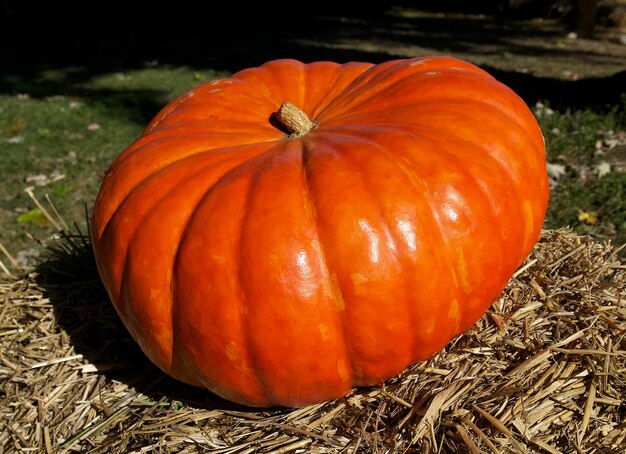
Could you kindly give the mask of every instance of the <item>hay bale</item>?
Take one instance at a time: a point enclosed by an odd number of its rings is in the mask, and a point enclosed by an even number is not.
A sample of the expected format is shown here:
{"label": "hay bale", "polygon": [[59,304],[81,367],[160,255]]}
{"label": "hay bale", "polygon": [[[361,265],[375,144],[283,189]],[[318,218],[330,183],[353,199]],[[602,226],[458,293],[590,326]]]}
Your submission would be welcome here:
{"label": "hay bale", "polygon": [[240,407],[169,378],[149,363],[121,324],[99,282],[86,236],[65,236],[52,255],[31,274],[0,283],[0,397],[1,401],[0,452],[78,452],[103,453],[160,452],[268,453],[407,452],[581,452],[626,453],[626,268],[611,246],[565,231],[545,231],[529,258],[510,281],[505,291],[473,329],[451,342],[444,351],[428,361],[417,363],[381,386],[356,390],[342,399],[300,409],[257,410]]}

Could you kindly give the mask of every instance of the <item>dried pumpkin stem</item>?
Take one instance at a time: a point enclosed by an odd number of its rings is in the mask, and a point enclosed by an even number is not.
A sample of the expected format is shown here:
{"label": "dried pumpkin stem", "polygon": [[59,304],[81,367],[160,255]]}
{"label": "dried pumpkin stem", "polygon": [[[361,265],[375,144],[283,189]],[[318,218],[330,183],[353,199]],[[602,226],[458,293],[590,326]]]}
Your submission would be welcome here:
{"label": "dried pumpkin stem", "polygon": [[291,103],[289,102],[284,102],[276,113],[276,118],[287,130],[291,135],[291,137],[301,137],[317,127],[317,123],[311,121],[303,111]]}

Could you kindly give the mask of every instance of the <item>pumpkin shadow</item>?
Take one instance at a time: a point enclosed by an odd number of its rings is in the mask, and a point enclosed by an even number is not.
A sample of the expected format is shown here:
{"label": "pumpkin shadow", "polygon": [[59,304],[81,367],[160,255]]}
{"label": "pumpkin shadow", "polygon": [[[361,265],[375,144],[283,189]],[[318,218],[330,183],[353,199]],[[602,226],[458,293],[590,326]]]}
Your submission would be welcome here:
{"label": "pumpkin shadow", "polygon": [[[81,232],[75,227],[76,233],[61,232],[61,238],[47,247],[47,252],[35,269],[35,281],[54,309],[54,315],[59,328],[67,334],[77,354],[81,354],[85,360],[97,367],[98,373],[104,375],[107,381],[114,380],[124,383],[153,402],[180,402],[197,408],[227,410],[241,412],[256,412],[260,409],[239,405],[221,398],[207,390],[182,383],[167,375],[153,364],[142,351],[126,329],[111,303],[97,271],[89,235]],[[283,412],[288,409],[276,408],[262,411]]]}

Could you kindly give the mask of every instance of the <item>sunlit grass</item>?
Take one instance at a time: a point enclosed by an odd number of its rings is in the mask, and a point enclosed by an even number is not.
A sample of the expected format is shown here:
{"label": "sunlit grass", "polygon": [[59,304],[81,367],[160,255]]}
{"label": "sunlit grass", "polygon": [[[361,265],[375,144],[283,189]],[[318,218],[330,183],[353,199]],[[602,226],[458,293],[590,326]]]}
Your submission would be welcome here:
{"label": "sunlit grass", "polygon": [[[603,175],[596,168],[611,151],[607,143],[613,137],[623,137],[623,131],[626,131],[626,97],[616,98],[616,103],[613,107],[602,110],[592,109],[553,111],[546,106],[534,109],[545,136],[548,162],[563,165],[566,171],[558,180],[556,187],[552,190],[550,203],[545,226],[553,228],[568,225],[579,233],[590,234],[602,239],[612,239],[614,243],[619,244],[626,242],[626,173],[610,168],[609,174]],[[626,140],[618,144],[626,161]]]}
{"label": "sunlit grass", "polygon": [[186,68],[149,67],[139,70],[96,75],[82,74],[78,68],[70,68],[65,72],[57,70],[44,71],[34,80],[15,80],[13,93],[0,95],[0,236],[0,240],[13,255],[36,244],[28,235],[44,239],[51,233],[44,219],[37,216],[36,208],[23,189],[32,185],[39,196],[48,193],[64,217],[85,225],[85,207],[90,208],[98,191],[101,176],[118,154],[138,137],[149,120],[169,101],[202,81],[224,76],[224,73]]}

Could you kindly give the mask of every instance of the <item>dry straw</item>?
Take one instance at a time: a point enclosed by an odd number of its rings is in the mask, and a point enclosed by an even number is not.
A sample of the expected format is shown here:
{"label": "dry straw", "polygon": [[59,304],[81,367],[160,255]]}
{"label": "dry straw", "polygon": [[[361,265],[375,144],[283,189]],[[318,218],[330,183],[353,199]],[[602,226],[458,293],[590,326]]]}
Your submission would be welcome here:
{"label": "dry straw", "polygon": [[535,453],[626,453],[626,269],[611,246],[565,231],[546,231],[523,267],[514,275],[505,291],[473,329],[457,339],[430,361],[418,363],[382,386],[356,390],[346,398],[296,410],[279,409],[263,411],[239,407],[168,378],[148,362],[121,325],[98,280],[86,235],[65,236],[50,256],[28,275],[5,279],[0,286],[0,412],[0,452],[178,453],[203,452],[230,454],[267,453],[400,453],[404,452]]}

